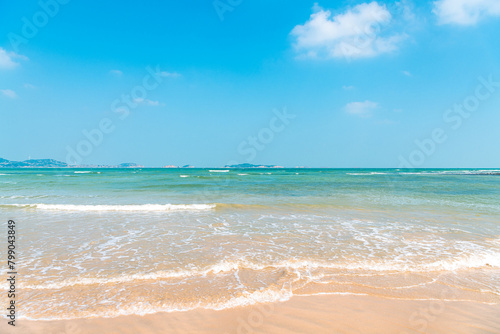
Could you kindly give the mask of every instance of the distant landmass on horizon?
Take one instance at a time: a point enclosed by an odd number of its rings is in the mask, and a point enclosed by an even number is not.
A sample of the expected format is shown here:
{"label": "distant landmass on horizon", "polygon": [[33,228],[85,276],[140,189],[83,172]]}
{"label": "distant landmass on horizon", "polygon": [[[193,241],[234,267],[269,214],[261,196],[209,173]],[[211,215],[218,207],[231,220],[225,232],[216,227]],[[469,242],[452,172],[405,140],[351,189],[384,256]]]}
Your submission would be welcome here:
{"label": "distant landmass on horizon", "polygon": [[[52,159],[31,159],[23,161],[11,161],[6,159],[0,158],[0,168],[148,168],[144,166],[134,163],[122,163],[118,165],[70,165],[64,162]],[[273,165],[257,165],[246,163],[231,165],[225,165],[224,168],[284,168],[283,166]],[[166,165],[159,168],[194,168],[194,166],[190,165],[177,166],[173,165]],[[217,166],[212,168],[218,168]]]}
{"label": "distant landmass on horizon", "polygon": [[23,161],[11,161],[6,159],[0,158],[0,168],[80,168],[78,167],[86,168],[136,168],[145,167],[134,163],[123,163],[115,166],[113,165],[68,165],[67,163],[52,159],[31,159]]}

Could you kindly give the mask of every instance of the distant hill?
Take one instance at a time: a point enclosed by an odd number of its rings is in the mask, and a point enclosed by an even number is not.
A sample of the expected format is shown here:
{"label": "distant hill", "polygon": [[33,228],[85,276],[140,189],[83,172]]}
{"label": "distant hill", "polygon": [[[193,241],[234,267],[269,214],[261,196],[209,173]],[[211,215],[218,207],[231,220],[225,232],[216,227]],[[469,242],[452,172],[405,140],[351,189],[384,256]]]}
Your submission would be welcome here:
{"label": "distant hill", "polygon": [[99,165],[94,166],[92,165],[75,165],[71,166],[64,162],[59,161],[52,159],[32,159],[24,161],[11,161],[1,158],[0,159],[0,168],[64,168],[72,167],[77,168],[141,168],[145,166],[134,163],[123,163],[117,166]]}
{"label": "distant hill", "polygon": [[225,168],[284,168],[283,166],[271,165],[256,165],[248,163],[241,163],[243,164],[230,165],[226,165]]}
{"label": "distant hill", "polygon": [[1,158],[0,159],[0,168],[28,168],[32,167],[37,168],[61,168],[68,167],[68,164],[52,159],[33,159],[22,161],[11,161]]}
{"label": "distant hill", "polygon": [[22,161],[11,161],[0,157],[0,168],[144,168],[144,166],[134,163],[124,163],[117,165],[68,165],[67,163],[59,161],[52,159],[33,159]]}
{"label": "distant hill", "polygon": [[[11,161],[0,157],[0,168],[147,168],[143,166],[135,163],[124,163],[117,165],[68,165],[67,163],[51,159],[31,159],[23,161]],[[284,168],[283,166],[273,165],[258,165],[247,163],[241,163],[243,164],[227,165],[223,168]],[[167,165],[162,168],[194,168],[194,166],[190,165],[179,166]]]}

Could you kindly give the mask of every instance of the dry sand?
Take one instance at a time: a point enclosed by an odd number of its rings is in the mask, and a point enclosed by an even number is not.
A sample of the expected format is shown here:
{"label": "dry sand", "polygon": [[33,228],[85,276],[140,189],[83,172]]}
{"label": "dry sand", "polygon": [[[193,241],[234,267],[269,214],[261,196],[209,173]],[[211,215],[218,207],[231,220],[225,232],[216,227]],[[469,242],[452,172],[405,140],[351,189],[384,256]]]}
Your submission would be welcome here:
{"label": "dry sand", "polygon": [[318,295],[314,296],[297,296],[285,302],[216,311],[203,309],[183,312],[160,313],[143,316],[126,316],[114,318],[102,318],[56,321],[38,321],[18,320],[15,328],[7,325],[7,320],[3,318],[0,327],[0,334],[53,334],[122,333],[126,334],[155,333],[208,333],[212,334],[287,333],[379,333],[387,334],[394,333],[500,333],[500,305],[488,305],[475,302],[453,301],[422,301],[387,299],[370,296],[336,295]]}

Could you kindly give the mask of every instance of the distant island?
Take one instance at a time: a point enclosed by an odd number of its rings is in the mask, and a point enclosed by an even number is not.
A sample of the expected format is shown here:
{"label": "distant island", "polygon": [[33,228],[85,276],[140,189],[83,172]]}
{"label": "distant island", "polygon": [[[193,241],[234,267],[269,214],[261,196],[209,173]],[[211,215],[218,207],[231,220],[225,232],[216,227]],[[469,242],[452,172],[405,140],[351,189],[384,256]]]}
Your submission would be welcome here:
{"label": "distant island", "polygon": [[0,159],[0,167],[7,168],[27,168],[31,167],[46,168],[61,168],[70,167],[66,163],[51,159],[33,159],[22,161],[11,161],[1,158]]}
{"label": "distant island", "polygon": [[31,159],[23,161],[11,161],[6,159],[0,158],[0,168],[143,168],[144,166],[133,163],[124,163],[117,165],[68,165],[67,163],[59,161],[52,159]]}
{"label": "distant island", "polygon": [[[30,159],[23,161],[11,161],[6,159],[0,158],[0,168],[150,168],[134,163],[123,163],[116,165],[70,165],[66,163],[52,159]],[[243,164],[226,165],[222,168],[285,168],[283,166],[273,165],[258,165],[247,163],[241,163]],[[177,166],[173,165],[165,165],[158,168],[195,168],[194,166],[190,165]],[[209,167],[212,168],[220,168],[222,167]],[[299,169],[304,167],[295,167]]]}

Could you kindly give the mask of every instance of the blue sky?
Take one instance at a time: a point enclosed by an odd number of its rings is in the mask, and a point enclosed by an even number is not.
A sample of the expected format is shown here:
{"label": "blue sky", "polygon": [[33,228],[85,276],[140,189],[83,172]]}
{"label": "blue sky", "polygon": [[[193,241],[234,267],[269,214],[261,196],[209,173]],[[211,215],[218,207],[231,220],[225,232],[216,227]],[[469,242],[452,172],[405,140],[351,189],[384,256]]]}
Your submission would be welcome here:
{"label": "blue sky", "polygon": [[387,1],[326,1],[314,2],[217,0],[213,1],[124,1],[120,3],[68,0],[43,0],[28,2],[0,1],[0,156],[7,159],[48,158],[88,164],[134,162],[150,166],[175,165],[216,166],[243,162],[316,167],[500,167],[500,42],[500,3],[495,0]]}

